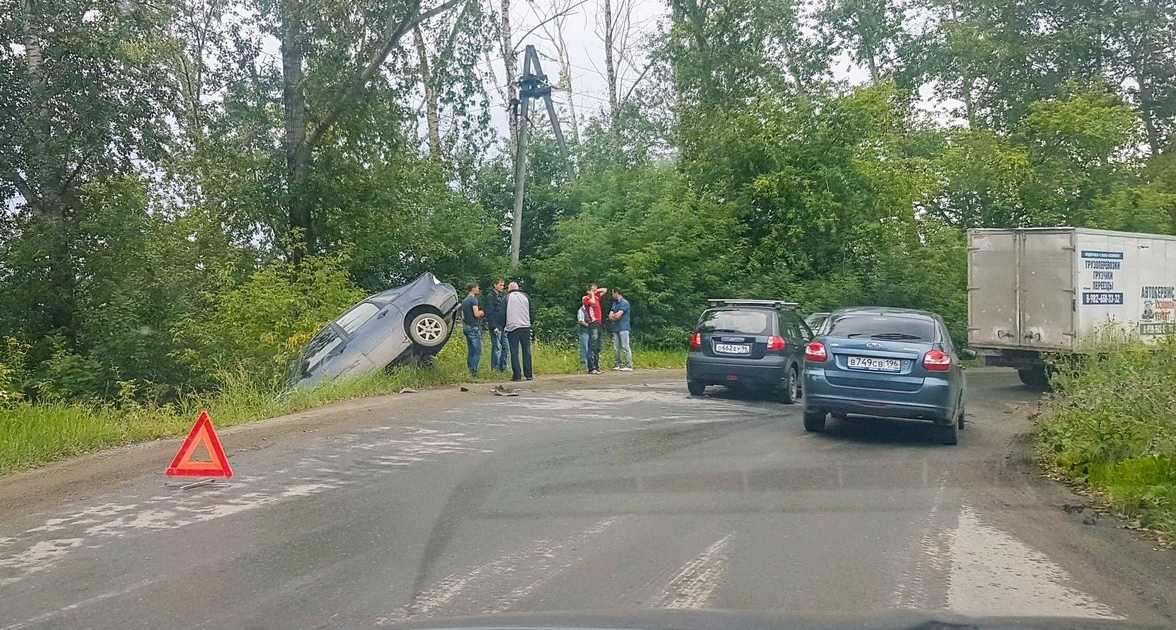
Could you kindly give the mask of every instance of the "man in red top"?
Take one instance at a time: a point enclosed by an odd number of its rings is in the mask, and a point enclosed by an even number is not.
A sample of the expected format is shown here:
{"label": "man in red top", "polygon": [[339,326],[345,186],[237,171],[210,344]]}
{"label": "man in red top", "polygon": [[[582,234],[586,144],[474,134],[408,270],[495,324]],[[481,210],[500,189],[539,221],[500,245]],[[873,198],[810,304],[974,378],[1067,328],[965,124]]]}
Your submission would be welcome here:
{"label": "man in red top", "polygon": [[588,330],[589,338],[587,362],[588,374],[601,374],[599,367],[599,355],[601,347],[602,323],[602,311],[600,299],[607,292],[607,288],[599,288],[594,282],[588,286],[586,293],[582,299],[582,306],[588,310]]}

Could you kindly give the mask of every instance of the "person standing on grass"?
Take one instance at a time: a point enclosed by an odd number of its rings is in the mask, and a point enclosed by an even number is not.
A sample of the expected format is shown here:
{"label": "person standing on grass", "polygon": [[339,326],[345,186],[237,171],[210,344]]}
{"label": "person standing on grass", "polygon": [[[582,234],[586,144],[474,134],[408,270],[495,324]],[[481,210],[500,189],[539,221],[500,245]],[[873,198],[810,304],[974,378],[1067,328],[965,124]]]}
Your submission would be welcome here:
{"label": "person standing on grass", "polygon": [[491,350],[491,369],[496,372],[505,372],[508,349],[508,341],[505,329],[506,321],[506,299],[505,284],[503,279],[497,279],[492,286],[492,293],[488,295],[487,304],[487,326],[490,330]]}
{"label": "person standing on grass", "polygon": [[480,291],[478,283],[470,281],[467,285],[468,294],[461,302],[463,318],[463,330],[467,345],[467,365],[471,378],[476,378],[482,352],[481,321],[484,314],[478,303],[478,295]]}
{"label": "person standing on grass", "polygon": [[582,305],[578,308],[577,315],[577,323],[579,342],[579,348],[580,364],[583,368],[587,366],[587,362],[589,343],[589,326],[590,308],[586,306]]}
{"label": "person standing on grass", "polygon": [[631,330],[630,317],[630,305],[618,289],[614,289],[612,293],[614,301],[608,316],[613,331],[614,351],[614,365],[613,370],[626,371],[632,371],[632,353],[630,343]]}
{"label": "person standing on grass", "polygon": [[[506,301],[506,318],[505,329],[509,342],[512,372],[512,381],[519,381],[523,375],[528,380],[533,380],[531,341],[532,308],[529,296],[520,290],[517,282],[511,282]],[[520,370],[520,352],[522,363]]]}
{"label": "person standing on grass", "polygon": [[601,348],[602,320],[602,311],[600,301],[601,297],[607,292],[607,288],[599,288],[593,283],[588,286],[585,296],[582,299],[582,306],[588,309],[588,323],[589,343],[587,359],[587,369],[589,374],[601,374],[599,367],[599,356]]}

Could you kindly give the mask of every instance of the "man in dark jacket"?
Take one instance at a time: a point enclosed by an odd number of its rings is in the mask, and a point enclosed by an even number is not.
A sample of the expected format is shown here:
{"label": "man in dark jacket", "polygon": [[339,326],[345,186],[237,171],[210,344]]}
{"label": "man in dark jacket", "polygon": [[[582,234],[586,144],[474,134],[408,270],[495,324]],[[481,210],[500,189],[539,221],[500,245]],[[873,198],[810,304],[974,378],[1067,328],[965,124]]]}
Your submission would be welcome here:
{"label": "man in dark jacket", "polygon": [[507,295],[504,290],[504,279],[497,279],[492,286],[492,291],[487,298],[487,311],[486,318],[487,326],[490,330],[491,350],[491,370],[498,372],[505,372],[508,349],[508,338],[505,330],[506,324],[506,301]]}

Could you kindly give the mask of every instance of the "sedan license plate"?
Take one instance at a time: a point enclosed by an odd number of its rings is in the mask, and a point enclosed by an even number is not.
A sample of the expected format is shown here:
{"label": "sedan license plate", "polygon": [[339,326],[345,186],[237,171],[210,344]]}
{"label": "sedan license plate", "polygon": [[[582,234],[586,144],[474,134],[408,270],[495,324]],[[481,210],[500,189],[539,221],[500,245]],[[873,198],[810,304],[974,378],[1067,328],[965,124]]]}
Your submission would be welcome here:
{"label": "sedan license plate", "polygon": [[897,359],[888,359],[865,357],[854,357],[852,356],[847,358],[847,367],[851,369],[859,370],[883,372],[898,372],[901,368],[901,361]]}
{"label": "sedan license plate", "polygon": [[746,344],[730,344],[716,343],[714,348],[716,352],[728,354],[750,354],[751,346]]}

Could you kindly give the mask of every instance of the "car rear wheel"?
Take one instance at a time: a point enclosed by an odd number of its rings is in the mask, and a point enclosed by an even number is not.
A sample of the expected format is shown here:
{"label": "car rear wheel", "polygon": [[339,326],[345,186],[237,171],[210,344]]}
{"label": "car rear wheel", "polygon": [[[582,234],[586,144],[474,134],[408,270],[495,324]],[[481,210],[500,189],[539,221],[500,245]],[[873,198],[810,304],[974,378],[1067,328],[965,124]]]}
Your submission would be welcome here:
{"label": "car rear wheel", "polygon": [[792,404],[801,397],[799,382],[799,378],[796,365],[789,368],[786,380],[780,391],[780,401],[785,404]]}
{"label": "car rear wheel", "polygon": [[695,381],[687,381],[687,386],[688,390],[691,395],[699,396],[704,394],[706,386],[702,383]]}
{"label": "car rear wheel", "polygon": [[941,444],[950,445],[954,445],[958,444],[958,439],[959,425],[957,421],[947,425],[934,425],[937,439]]}
{"label": "car rear wheel", "polygon": [[813,432],[822,432],[825,427],[827,413],[823,411],[806,411],[804,413],[804,427],[806,431]]}
{"label": "car rear wheel", "polygon": [[957,421],[958,429],[961,430],[965,429],[965,408],[961,405],[959,412]]}
{"label": "car rear wheel", "polygon": [[408,328],[409,335],[413,342],[423,347],[430,348],[441,346],[447,340],[449,332],[447,323],[441,315],[431,312],[422,312],[413,317]]}

